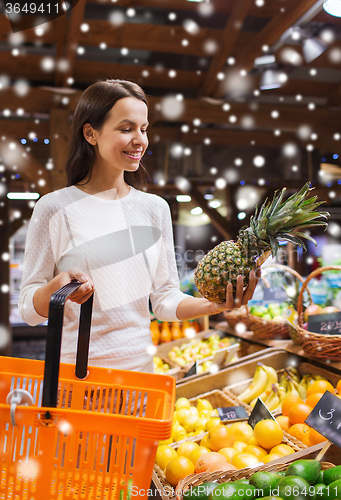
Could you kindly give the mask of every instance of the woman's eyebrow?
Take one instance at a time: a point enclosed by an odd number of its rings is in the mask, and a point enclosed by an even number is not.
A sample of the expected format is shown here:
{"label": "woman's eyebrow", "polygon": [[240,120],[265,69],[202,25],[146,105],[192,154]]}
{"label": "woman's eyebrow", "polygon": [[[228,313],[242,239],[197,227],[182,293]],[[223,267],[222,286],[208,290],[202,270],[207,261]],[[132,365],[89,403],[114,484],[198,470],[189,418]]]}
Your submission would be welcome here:
{"label": "woman's eyebrow", "polygon": [[[136,125],[136,123],[131,121],[127,119],[125,119],[120,122],[118,123],[120,124],[126,122],[132,125]],[[146,122],[141,126],[145,126],[149,125],[149,123],[148,121]]]}

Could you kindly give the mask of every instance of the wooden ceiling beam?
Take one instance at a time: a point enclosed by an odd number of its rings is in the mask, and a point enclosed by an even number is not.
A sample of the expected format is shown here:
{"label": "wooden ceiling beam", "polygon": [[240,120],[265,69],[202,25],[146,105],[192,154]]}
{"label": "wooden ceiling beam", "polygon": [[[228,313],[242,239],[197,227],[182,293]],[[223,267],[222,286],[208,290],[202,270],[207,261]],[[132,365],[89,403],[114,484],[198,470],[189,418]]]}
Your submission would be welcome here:
{"label": "wooden ceiling beam", "polygon": [[[58,17],[55,21],[55,23],[50,23],[50,28],[46,33],[43,38],[42,43],[56,43],[56,54],[55,58],[57,63],[62,61],[65,57],[65,49],[67,42],[67,33],[68,21],[66,13],[63,15]],[[63,74],[57,66],[55,74],[55,86],[63,86]],[[52,39],[51,41],[46,41]]]}
{"label": "wooden ceiling beam", "polygon": [[209,96],[213,94],[218,84],[217,76],[223,69],[237,39],[251,3],[251,0],[238,0],[232,10],[225,28],[221,36],[220,47],[212,59],[208,70],[205,75],[205,78],[199,92],[200,96],[206,95]]}
{"label": "wooden ceiling beam", "polygon": [[225,70],[225,80],[219,86],[214,97],[220,97],[231,91],[232,79],[230,76],[241,70],[249,71],[253,68],[255,58],[263,54],[262,47],[265,45],[269,46],[273,45],[286,30],[291,26],[310,8],[316,3],[316,0],[291,0],[286,7],[284,12],[280,12],[277,16],[273,17],[265,27],[259,33],[255,34],[253,41],[239,56],[236,67]]}

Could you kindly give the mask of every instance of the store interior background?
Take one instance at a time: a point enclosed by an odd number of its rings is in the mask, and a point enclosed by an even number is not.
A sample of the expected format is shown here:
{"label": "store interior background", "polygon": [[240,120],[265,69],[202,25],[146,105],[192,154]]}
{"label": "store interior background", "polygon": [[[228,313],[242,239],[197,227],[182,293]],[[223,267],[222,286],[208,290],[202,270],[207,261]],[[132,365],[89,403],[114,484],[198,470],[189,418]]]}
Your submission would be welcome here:
{"label": "store interior background", "polygon": [[[309,180],[331,216],[327,232],[311,231],[318,247],[309,243],[307,253],[298,252],[289,245],[284,245],[277,260],[296,269],[302,276],[306,276],[320,263],[341,264],[341,18],[324,11],[322,1],[294,0],[125,0],[92,2],[79,0],[62,16],[44,24],[35,16],[21,15],[9,22],[2,3],[0,9],[0,216],[1,352],[38,357],[43,355],[45,327],[28,328],[19,318],[17,307],[27,226],[35,200],[8,199],[8,193],[36,193],[40,196],[65,185],[64,166],[68,148],[68,127],[81,92],[90,84],[104,78],[126,78],[138,82],[150,97],[149,147],[144,162],[150,174],[149,191],[165,198],[170,206],[174,227],[174,239],[179,275],[184,290],[188,291],[196,264],[209,249],[225,239],[235,238],[239,229],[247,223],[255,208],[285,186],[291,195]],[[272,74],[272,79],[265,90],[264,77]],[[333,299],[341,303],[341,296]]]}

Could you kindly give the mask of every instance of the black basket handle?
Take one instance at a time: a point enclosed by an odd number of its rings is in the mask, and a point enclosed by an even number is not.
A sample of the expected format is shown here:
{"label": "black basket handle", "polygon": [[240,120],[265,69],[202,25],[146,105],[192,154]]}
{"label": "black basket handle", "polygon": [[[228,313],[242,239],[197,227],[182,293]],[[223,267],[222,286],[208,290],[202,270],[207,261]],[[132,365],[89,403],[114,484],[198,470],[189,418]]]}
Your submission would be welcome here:
{"label": "black basket handle", "polygon": [[[49,307],[49,314],[47,332],[47,337],[45,355],[44,382],[42,400],[42,407],[57,407],[60,356],[64,309],[67,298],[71,293],[83,284],[78,281],[72,281],[55,292],[51,297]],[[79,325],[78,343],[75,374],[80,379],[86,378],[87,373],[87,369],[90,334],[91,320],[93,300],[93,294],[89,299],[81,305]]]}

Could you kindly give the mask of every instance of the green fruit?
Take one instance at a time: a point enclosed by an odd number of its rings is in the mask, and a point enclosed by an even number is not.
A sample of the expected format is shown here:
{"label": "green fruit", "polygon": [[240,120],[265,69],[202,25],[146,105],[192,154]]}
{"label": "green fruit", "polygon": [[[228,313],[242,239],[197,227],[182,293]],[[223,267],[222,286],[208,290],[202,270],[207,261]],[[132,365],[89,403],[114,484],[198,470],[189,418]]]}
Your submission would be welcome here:
{"label": "green fruit", "polygon": [[328,485],[329,484],[339,479],[341,479],[341,465],[339,465],[325,470],[323,473],[323,482]]}
{"label": "green fruit", "polygon": [[276,473],[278,475],[284,477],[285,475],[285,471],[280,471]]}
{"label": "green fruit", "polygon": [[250,310],[250,312],[251,314],[256,316],[261,317],[265,314],[268,313],[268,309],[264,306],[253,306]]}
{"label": "green fruit", "polygon": [[341,499],[341,479],[339,479],[329,484],[323,489],[321,497],[319,494],[316,498],[322,500],[332,500]]}
{"label": "green fruit", "polygon": [[234,481],[234,483],[250,484],[250,483],[249,479],[241,479]]}
{"label": "green fruit", "polygon": [[226,482],[228,483],[223,483],[217,486],[209,496],[209,500],[220,500],[224,499],[235,500],[254,500],[256,497],[256,491],[254,486],[237,482]]}
{"label": "green fruit", "polygon": [[296,476],[288,476],[281,479],[277,487],[278,491],[278,495],[284,500],[311,500],[315,498],[315,491],[313,487],[304,479],[300,477]]}
{"label": "green fruit", "polygon": [[268,496],[264,497],[258,498],[258,500],[284,500],[280,497],[276,496]]}
{"label": "green fruit", "polygon": [[324,485],[324,472],[326,471],[321,470],[319,476],[317,480],[317,483],[323,483]]}
{"label": "green fruit", "polygon": [[274,489],[278,484],[281,479],[281,477],[274,473],[270,472],[259,471],[254,474],[250,479],[250,484],[254,486],[258,491],[258,495],[264,497],[262,496],[267,496],[271,495]]}
{"label": "green fruit", "polygon": [[320,500],[322,497],[323,490],[327,487],[324,483],[319,483],[319,482],[314,485],[316,498],[318,500]]}
{"label": "green fruit", "polygon": [[303,459],[304,460],[298,460],[289,465],[286,471],[285,476],[298,476],[304,479],[311,485],[315,484],[318,480],[321,469],[321,465],[319,461]]}
{"label": "green fruit", "polygon": [[206,482],[202,484],[194,487],[192,487],[184,493],[183,498],[187,499],[208,500],[209,497],[212,492],[218,485],[218,483],[208,482]]}

